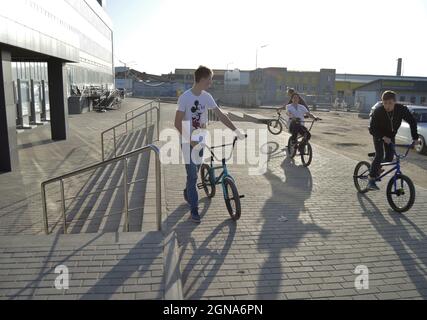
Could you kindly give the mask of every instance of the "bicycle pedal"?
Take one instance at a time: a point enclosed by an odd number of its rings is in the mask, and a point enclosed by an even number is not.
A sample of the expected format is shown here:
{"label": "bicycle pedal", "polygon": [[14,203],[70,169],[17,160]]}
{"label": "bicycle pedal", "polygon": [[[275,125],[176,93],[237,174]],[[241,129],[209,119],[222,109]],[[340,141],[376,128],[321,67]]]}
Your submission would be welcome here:
{"label": "bicycle pedal", "polygon": [[198,183],[200,184],[197,184],[198,189],[203,189],[204,188],[204,184],[202,183]]}
{"label": "bicycle pedal", "polygon": [[245,195],[240,195],[239,197],[240,199],[245,198]]}

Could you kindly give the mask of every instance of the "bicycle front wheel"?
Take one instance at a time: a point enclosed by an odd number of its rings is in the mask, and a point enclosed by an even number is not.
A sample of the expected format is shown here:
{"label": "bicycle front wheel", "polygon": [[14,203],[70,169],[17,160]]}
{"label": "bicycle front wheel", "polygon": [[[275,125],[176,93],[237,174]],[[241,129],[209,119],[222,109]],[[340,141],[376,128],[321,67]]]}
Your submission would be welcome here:
{"label": "bicycle front wheel", "polygon": [[241,213],[241,207],[240,198],[236,185],[234,181],[231,177],[225,177],[223,181],[224,187],[224,197],[226,206],[232,220],[236,221],[240,219]]}
{"label": "bicycle front wheel", "polygon": [[282,124],[279,120],[275,119],[268,121],[268,128],[269,132],[273,134],[274,135],[278,135],[282,132],[283,128]]}
{"label": "bicycle front wheel", "polygon": [[215,184],[211,175],[210,165],[206,164],[202,164],[201,171],[201,179],[203,188],[208,198],[213,198],[215,195],[216,191]]}
{"label": "bicycle front wheel", "polygon": [[353,177],[355,186],[358,192],[362,194],[368,192],[369,175],[371,164],[366,161],[362,161],[357,164],[355,168]]}
{"label": "bicycle front wheel", "polygon": [[304,167],[308,167],[311,164],[312,160],[312,148],[310,144],[310,143],[307,142],[301,149],[300,151],[301,155],[301,159]]}
{"label": "bicycle front wheel", "polygon": [[404,175],[399,175],[389,180],[387,187],[387,199],[392,209],[397,212],[402,213],[408,211],[413,205],[415,201],[415,188],[413,183],[411,179]]}

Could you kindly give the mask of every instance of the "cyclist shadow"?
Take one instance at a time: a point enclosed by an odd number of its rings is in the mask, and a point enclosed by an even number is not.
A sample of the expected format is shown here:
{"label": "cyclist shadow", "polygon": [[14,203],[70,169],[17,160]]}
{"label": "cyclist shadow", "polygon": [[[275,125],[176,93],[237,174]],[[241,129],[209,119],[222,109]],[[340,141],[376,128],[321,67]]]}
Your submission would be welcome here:
{"label": "cyclist shadow", "polygon": [[[330,233],[330,231],[319,226],[313,222],[306,223],[300,219],[300,215],[305,209],[305,201],[310,198],[312,192],[313,184],[311,172],[308,168],[301,166],[296,166],[293,160],[287,157],[281,165],[286,178],[285,182],[268,168],[265,176],[270,182],[272,189],[272,197],[266,201],[262,209],[264,221],[258,243],[258,251],[268,251],[268,257],[261,267],[259,278],[260,281],[269,280],[265,292],[259,285],[257,291],[257,299],[263,299],[264,293],[268,294],[268,299],[278,299],[280,294],[281,279],[287,279],[284,275],[283,261],[285,261],[283,256],[287,248],[290,249],[288,253],[297,248],[306,235],[310,233],[315,233],[319,234],[323,237],[327,237]],[[282,213],[286,221],[281,220]]]}
{"label": "cyclist shadow", "polygon": [[[393,219],[394,224],[385,218],[381,211],[370,198],[365,195],[358,193],[357,197],[360,204],[364,211],[370,213],[366,215],[370,220],[377,231],[396,253],[410,280],[417,291],[425,300],[427,297],[427,272],[425,271],[427,266],[427,257],[425,253],[425,249],[427,245],[427,238],[425,234],[416,224],[403,214],[397,213],[390,209],[388,211],[389,216]],[[416,235],[410,233],[408,227],[412,228]],[[403,225],[406,221],[407,225]]]}

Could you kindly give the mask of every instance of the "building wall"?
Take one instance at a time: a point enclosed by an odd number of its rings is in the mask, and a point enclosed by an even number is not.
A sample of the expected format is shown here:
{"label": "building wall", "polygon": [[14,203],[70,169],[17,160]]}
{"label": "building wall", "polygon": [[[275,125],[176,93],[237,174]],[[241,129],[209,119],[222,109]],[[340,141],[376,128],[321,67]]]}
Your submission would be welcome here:
{"label": "building wall", "polygon": [[8,2],[8,9],[0,11],[0,43],[36,52],[48,56],[57,58],[74,63],[67,65],[68,77],[71,85],[83,86],[88,85],[103,85],[111,87],[113,83],[113,65],[112,24],[104,9],[94,0],[36,0],[15,0]]}

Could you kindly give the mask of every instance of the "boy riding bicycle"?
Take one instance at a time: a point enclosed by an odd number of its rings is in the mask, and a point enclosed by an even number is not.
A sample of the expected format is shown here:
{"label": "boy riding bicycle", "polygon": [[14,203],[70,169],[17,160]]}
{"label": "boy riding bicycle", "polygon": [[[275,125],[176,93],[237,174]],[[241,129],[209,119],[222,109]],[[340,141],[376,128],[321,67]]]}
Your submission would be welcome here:
{"label": "boy riding bicycle", "polygon": [[368,190],[379,190],[379,188],[376,184],[376,180],[381,173],[381,162],[391,162],[394,157],[394,153],[393,146],[395,142],[395,137],[404,119],[410,126],[413,144],[417,143],[419,136],[418,136],[416,119],[412,115],[407,107],[401,104],[396,104],[396,93],[392,91],[385,91],[382,96],[382,105],[380,105],[372,112],[369,129],[370,134],[372,135],[375,149],[375,157],[372,163],[369,176]]}
{"label": "boy riding bicycle", "polygon": [[286,113],[289,118],[289,130],[291,134],[291,140],[294,145],[297,144],[297,139],[299,134],[305,138],[305,142],[309,141],[311,137],[309,130],[304,126],[304,119],[306,115],[316,121],[320,119],[315,116],[303,105],[299,104],[300,100],[300,95],[294,92],[291,96],[292,103],[280,108],[278,108],[278,112],[286,107]]}
{"label": "boy riding bicycle", "polygon": [[[199,161],[203,153],[203,149],[198,146],[201,142],[199,137],[202,137],[208,121],[208,109],[213,110],[221,122],[235,133],[238,139],[243,140],[245,137],[221,110],[211,95],[206,90],[212,85],[213,71],[201,65],[195,72],[194,76],[195,80],[193,87],[185,92],[179,97],[175,120],[175,126],[181,136],[181,145],[184,158],[187,175],[186,187],[184,191],[184,197],[191,208],[191,217],[194,222],[200,223],[200,216],[198,210],[198,196],[197,185],[198,173],[201,163]],[[198,159],[193,158],[193,151],[196,147],[200,150]],[[197,132],[202,134],[197,136]]]}

